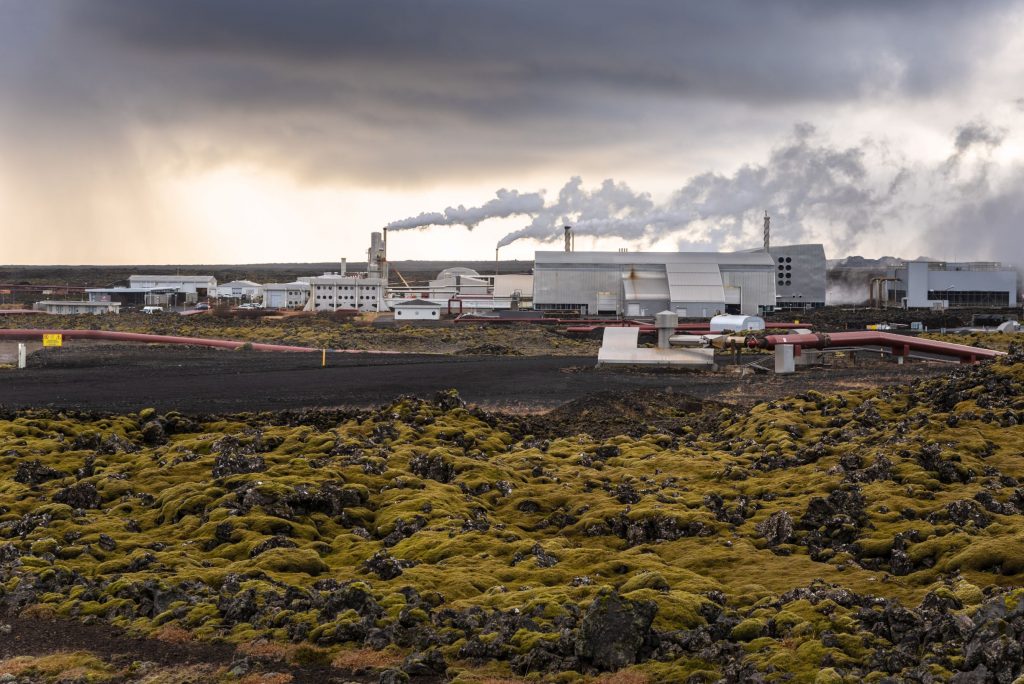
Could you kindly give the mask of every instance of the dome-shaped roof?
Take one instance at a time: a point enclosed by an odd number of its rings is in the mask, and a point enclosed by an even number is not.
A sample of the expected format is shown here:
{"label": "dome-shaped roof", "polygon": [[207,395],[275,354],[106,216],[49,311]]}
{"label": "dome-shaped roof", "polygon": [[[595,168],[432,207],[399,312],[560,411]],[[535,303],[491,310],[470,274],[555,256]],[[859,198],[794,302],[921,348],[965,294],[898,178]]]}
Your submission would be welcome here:
{"label": "dome-shaped roof", "polygon": [[443,270],[438,274],[437,279],[439,280],[456,276],[456,275],[474,277],[479,277],[480,275],[478,272],[470,268],[464,267],[451,267]]}

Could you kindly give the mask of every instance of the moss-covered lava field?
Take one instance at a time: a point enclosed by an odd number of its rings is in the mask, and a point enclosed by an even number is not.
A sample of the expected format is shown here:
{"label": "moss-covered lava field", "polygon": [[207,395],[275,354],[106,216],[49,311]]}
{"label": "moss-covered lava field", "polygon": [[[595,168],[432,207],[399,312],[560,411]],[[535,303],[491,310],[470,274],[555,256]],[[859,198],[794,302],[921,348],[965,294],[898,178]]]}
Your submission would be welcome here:
{"label": "moss-covered lava field", "polygon": [[[405,397],[379,409],[195,416],[144,410],[127,416],[28,410],[0,412],[0,603],[12,620],[52,616],[187,643],[225,643],[261,662],[335,664],[331,677],[363,671],[364,681],[412,681],[799,682],[1014,682],[1024,666],[1024,355],[1014,353],[998,362],[967,367],[905,386],[823,394],[814,391],[740,410],[715,406],[604,437],[559,432],[556,425],[468,408],[451,392],[426,400]],[[87,681],[147,681],[143,675],[84,652],[58,654]],[[3,681],[56,681],[63,670],[42,658],[0,661]],[[225,666],[207,672],[208,681],[273,681]]]}

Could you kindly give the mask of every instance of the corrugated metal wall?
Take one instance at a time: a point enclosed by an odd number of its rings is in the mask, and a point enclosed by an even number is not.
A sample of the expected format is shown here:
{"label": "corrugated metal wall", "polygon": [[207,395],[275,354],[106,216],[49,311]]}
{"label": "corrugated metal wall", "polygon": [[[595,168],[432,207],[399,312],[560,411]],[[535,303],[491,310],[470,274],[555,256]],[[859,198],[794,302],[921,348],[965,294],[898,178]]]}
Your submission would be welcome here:
{"label": "corrugated metal wall", "polygon": [[739,287],[741,291],[740,304],[740,312],[745,315],[760,315],[763,311],[762,307],[775,307],[775,279],[773,270],[762,269],[758,271],[750,270],[722,270],[723,284],[727,287]]}
{"label": "corrugated metal wall", "polygon": [[[622,278],[633,270],[637,272],[666,274],[666,263],[578,263],[537,260],[535,264],[534,287],[534,306],[539,309],[566,306],[586,307],[584,313],[592,315],[598,313],[598,293],[614,293],[618,301],[617,312],[629,315],[623,300]],[[775,306],[775,264],[768,262],[768,255],[762,255],[763,263],[720,265],[723,286],[740,288],[740,312],[746,315],[758,315]],[[702,301],[707,295],[706,288],[696,288],[702,291],[693,293],[697,302],[672,301],[671,307],[687,307],[686,315],[692,317],[711,315],[724,309],[724,293],[719,301]],[[596,257],[607,259],[608,255],[600,255]],[[688,268],[684,265],[676,268]]]}

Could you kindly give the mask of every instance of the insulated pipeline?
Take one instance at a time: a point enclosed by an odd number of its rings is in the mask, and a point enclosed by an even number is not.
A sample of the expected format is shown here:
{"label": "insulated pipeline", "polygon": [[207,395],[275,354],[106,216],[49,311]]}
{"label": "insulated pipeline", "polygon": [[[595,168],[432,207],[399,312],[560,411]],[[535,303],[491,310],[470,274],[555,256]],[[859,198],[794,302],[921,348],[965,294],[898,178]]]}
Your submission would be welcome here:
{"label": "insulated pipeline", "polygon": [[[158,344],[173,344],[198,346],[236,350],[249,344],[254,351],[286,352],[318,352],[320,349],[295,346],[249,342],[242,340],[233,340],[202,338],[95,330],[43,329],[0,329],[0,339],[38,339],[47,334],[60,334],[66,339],[81,339]],[[339,350],[343,351],[357,351],[355,350]]]}
{"label": "insulated pipeline", "polygon": [[748,346],[753,347],[773,348],[778,345],[791,344],[797,349],[822,349],[830,347],[852,347],[865,346],[891,348],[894,354],[904,356],[913,351],[953,357],[965,362],[972,362],[985,359],[994,359],[1006,354],[1003,352],[964,345],[876,331],[859,331],[815,334],[772,335],[748,338]]}

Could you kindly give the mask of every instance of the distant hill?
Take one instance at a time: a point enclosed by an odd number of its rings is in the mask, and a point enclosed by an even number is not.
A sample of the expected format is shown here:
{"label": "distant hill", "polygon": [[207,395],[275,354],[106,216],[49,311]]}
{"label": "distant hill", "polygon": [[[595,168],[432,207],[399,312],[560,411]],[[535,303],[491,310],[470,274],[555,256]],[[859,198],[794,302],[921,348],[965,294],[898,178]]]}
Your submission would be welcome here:
{"label": "distant hill", "polygon": [[[310,276],[339,270],[340,262],[330,262],[291,263],[181,265],[54,265],[0,266],[0,284],[48,284],[93,287],[107,287],[126,283],[129,276],[135,274],[174,275],[214,275],[220,283],[238,279],[247,279],[262,283],[271,282],[288,282],[302,276]],[[457,266],[471,268],[485,275],[495,274],[495,261],[425,261],[407,260],[391,262],[391,282],[400,283],[396,270],[410,282],[424,283],[446,268]],[[497,267],[501,274],[532,273],[533,261],[506,260],[498,262]],[[347,262],[347,272],[366,271],[366,262]]]}

